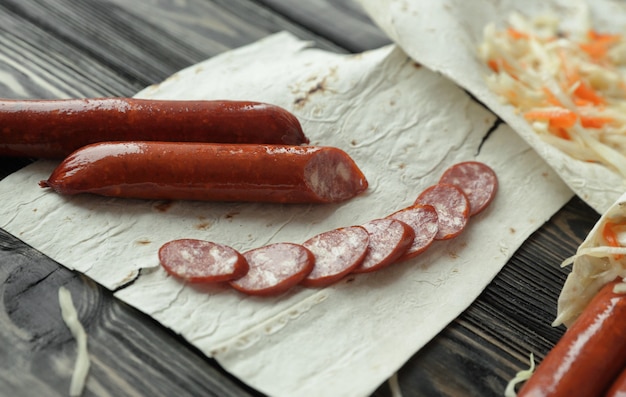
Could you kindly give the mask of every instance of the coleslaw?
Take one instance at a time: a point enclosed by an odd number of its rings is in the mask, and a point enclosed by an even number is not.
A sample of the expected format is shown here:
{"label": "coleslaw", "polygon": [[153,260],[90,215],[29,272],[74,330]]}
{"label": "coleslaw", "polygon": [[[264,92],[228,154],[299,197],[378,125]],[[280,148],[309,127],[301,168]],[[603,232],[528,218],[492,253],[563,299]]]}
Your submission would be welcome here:
{"label": "coleslaw", "polygon": [[495,24],[487,25],[484,30],[483,41],[479,47],[479,56],[493,72],[486,78],[488,87],[526,119],[543,140],[578,160],[600,163],[626,177],[626,69],[626,41],[620,33],[601,33],[590,28],[580,32],[566,32],[559,27],[559,19],[553,16],[544,15],[531,19],[515,12],[508,18],[508,26],[498,30]]}

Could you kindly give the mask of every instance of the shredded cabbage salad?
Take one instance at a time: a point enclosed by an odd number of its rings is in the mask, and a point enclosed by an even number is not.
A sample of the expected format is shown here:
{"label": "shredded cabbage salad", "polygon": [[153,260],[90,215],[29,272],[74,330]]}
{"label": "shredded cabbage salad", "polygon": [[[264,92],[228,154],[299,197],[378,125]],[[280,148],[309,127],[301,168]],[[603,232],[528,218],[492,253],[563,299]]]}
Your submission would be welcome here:
{"label": "shredded cabbage salad", "polygon": [[[562,266],[567,266],[573,264],[573,268],[564,285],[560,296],[556,319],[553,323],[554,327],[563,324],[569,326],[573,323],[596,293],[607,283],[618,278],[626,279],[626,217],[621,213],[623,210],[622,205],[617,205],[601,218],[587,238],[578,249],[575,255],[563,261]],[[614,292],[626,293],[626,283],[621,283],[616,285]]]}
{"label": "shredded cabbage salad", "polygon": [[626,177],[626,69],[626,41],[621,34],[603,33],[591,29],[578,33],[566,33],[560,29],[558,18],[550,16],[539,16],[531,20],[518,13],[509,16],[508,26],[499,30],[494,23],[485,27],[483,42],[479,47],[479,56],[494,73],[486,77],[490,89],[502,98],[503,102],[511,104],[524,117],[543,140],[576,159],[603,164]]}

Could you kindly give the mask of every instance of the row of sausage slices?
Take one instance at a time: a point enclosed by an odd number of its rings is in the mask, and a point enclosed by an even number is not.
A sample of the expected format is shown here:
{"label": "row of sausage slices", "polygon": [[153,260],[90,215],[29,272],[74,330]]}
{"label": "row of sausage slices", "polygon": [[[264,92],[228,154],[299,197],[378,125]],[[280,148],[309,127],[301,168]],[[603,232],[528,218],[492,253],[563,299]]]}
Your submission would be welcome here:
{"label": "row of sausage slices", "polygon": [[495,172],[482,162],[468,161],[453,165],[445,171],[438,182],[423,191],[412,205],[395,212],[383,218],[372,220],[362,225],[337,228],[314,236],[302,243],[280,242],[270,244],[241,253],[233,248],[216,242],[193,239],[181,239],[168,242],[159,249],[159,260],[162,266],[169,274],[189,282],[212,283],[227,283],[235,289],[248,295],[267,296],[280,294],[297,285],[317,288],[329,286],[349,274],[373,272],[395,263],[415,257],[426,250],[434,241],[454,238],[464,230],[471,216],[480,212],[490,204],[497,192],[498,182]]}

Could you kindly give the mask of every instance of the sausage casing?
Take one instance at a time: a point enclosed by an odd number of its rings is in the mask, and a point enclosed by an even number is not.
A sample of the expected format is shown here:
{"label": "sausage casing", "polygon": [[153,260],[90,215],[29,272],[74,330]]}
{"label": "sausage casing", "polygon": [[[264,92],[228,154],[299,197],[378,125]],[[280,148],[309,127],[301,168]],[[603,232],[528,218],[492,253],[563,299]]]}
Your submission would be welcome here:
{"label": "sausage casing", "polygon": [[536,370],[517,395],[519,397],[532,397],[536,396],[555,397],[586,396],[602,396],[606,392],[614,378],[619,374],[626,364],[626,328],[623,323],[626,318],[626,294],[622,292],[614,292],[614,287],[622,281],[618,279],[603,287],[594,297],[584,311],[565,333],[540,364]]}
{"label": "sausage casing", "polygon": [[89,99],[37,100],[0,100],[0,156],[27,157],[61,159],[83,146],[93,143],[107,141],[163,141],[229,143],[257,143],[298,145],[308,142],[296,117],[285,109],[271,104],[245,101],[155,100],[128,98],[95,98]]}
{"label": "sausage casing", "polygon": [[347,200],[364,191],[368,186],[366,178],[353,160],[342,150],[332,147],[276,145],[184,143],[161,142],[106,142],[87,146],[76,151],[67,158],[54,170],[49,179],[40,183],[42,187],[49,187],[62,194],[92,193],[106,196],[148,199],[296,203],[327,203]]}

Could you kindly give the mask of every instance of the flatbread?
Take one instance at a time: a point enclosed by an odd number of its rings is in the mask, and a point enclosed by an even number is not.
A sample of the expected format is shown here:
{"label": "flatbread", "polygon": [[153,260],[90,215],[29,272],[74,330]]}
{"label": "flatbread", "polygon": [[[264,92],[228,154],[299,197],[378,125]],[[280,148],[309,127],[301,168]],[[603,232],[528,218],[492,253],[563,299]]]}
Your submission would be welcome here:
{"label": "flatbread", "polygon": [[[282,106],[296,114],[312,144],[336,146],[350,154],[370,181],[367,193],[337,205],[280,205],[239,203],[163,202],[116,199],[85,195],[64,197],[39,187],[37,182],[48,177],[58,162],[39,161],[0,181],[0,226],[63,265],[83,273],[114,292],[116,296],[176,332],[248,385],[272,396],[369,395],[433,337],[472,303],[527,237],[558,210],[574,195],[546,163],[505,124],[493,129],[496,118],[448,80],[418,65],[394,45],[360,54],[340,55],[315,49],[285,32],[182,70],[165,81],[138,93],[137,97],[169,99],[239,99],[265,101]],[[423,255],[374,273],[356,275],[325,289],[296,288],[283,295],[271,298],[249,297],[226,287],[188,285],[168,275],[158,264],[157,249],[168,240],[194,238],[216,241],[243,251],[273,242],[302,242],[318,233],[340,227],[362,224],[412,204],[419,192],[436,182],[448,166],[466,160],[482,161],[495,169],[500,181],[498,194],[489,207],[471,219],[466,230],[453,240],[436,242]]]}

